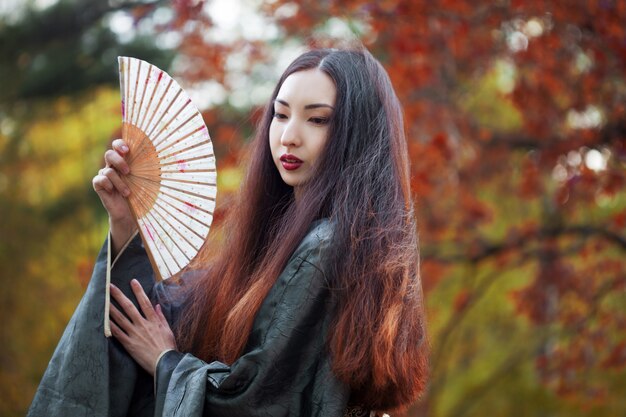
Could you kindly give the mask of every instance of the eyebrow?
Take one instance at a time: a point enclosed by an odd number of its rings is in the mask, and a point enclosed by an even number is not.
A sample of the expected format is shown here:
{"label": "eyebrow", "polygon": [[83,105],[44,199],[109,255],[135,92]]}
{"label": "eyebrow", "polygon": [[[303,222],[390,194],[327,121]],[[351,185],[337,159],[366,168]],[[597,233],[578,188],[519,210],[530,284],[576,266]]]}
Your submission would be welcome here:
{"label": "eyebrow", "polygon": [[[304,106],[304,110],[326,107],[334,110],[334,107],[330,105],[322,103],[315,103],[313,104],[309,104]],[[289,103],[283,100],[279,99],[275,99],[274,101],[279,103],[289,108],[290,107]]]}

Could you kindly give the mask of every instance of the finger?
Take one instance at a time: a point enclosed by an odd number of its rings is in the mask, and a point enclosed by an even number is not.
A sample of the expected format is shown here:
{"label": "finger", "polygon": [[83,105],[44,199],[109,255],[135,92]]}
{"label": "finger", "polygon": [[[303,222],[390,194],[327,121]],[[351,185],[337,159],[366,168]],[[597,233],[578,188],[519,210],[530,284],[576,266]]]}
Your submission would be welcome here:
{"label": "finger", "polygon": [[117,171],[113,168],[109,167],[102,168],[102,175],[107,177],[111,182],[115,189],[120,190],[118,191],[126,197],[130,196],[130,190],[124,181],[120,177]]}
{"label": "finger", "polygon": [[117,325],[127,333],[131,330],[133,325],[123,313],[112,304],[110,306],[110,316]]}
{"label": "finger", "polygon": [[112,148],[122,155],[124,155],[129,152],[129,148],[126,143],[123,139],[117,139],[112,142]]}
{"label": "finger", "polygon": [[169,324],[162,311],[162,306],[161,308],[160,304],[157,304],[155,309],[157,317],[161,323],[162,325],[170,327],[169,326]]}
{"label": "finger", "polygon": [[140,322],[143,318],[133,303],[125,296],[121,290],[111,283],[110,286],[111,294],[118,303],[122,308],[125,313],[132,323],[136,324]]}
{"label": "finger", "polygon": [[126,161],[122,155],[115,150],[112,149],[105,152],[104,158],[107,166],[112,167],[124,174],[127,174],[131,171]]}
{"label": "finger", "polygon": [[103,190],[109,193],[113,192],[115,188],[113,184],[108,177],[98,174],[93,178],[92,183],[93,187],[96,192],[103,191]]}
{"label": "finger", "polygon": [[117,339],[125,346],[127,345],[129,341],[129,337],[116,323],[111,321],[110,324],[111,332],[113,336]]}
{"label": "finger", "polygon": [[148,320],[153,321],[157,318],[155,314],[154,308],[151,303],[144,290],[140,283],[134,278],[131,282],[131,287],[139,304],[144,315]]}

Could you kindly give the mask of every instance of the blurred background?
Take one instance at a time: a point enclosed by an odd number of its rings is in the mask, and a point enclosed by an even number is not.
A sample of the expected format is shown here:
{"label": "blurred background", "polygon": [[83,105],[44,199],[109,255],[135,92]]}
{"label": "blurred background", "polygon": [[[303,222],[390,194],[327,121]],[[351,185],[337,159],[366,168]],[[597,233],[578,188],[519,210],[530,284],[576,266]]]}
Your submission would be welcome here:
{"label": "blurred background", "polygon": [[107,230],[107,218],[90,184],[112,139],[120,135],[120,100],[116,56],[127,55],[142,58],[170,72],[188,91],[203,113],[216,148],[219,173],[218,224],[243,175],[240,163],[261,106],[289,61],[310,46],[340,46],[360,41],[384,64],[403,104],[412,165],[412,183],[419,225],[422,278],[426,296],[432,353],[432,376],[426,396],[406,414],[412,416],[626,416],[626,196],[624,192],[626,159],[626,2],[619,0],[387,0],[305,1],[267,0],[1,0],[0,5],[0,211],[0,416],[24,415],[61,334],[83,292]]}

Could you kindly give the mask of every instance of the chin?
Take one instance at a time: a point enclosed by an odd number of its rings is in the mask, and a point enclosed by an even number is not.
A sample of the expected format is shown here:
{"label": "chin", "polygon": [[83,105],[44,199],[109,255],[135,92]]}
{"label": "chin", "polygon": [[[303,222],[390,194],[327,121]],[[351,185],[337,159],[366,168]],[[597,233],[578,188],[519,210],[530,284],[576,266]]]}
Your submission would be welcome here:
{"label": "chin", "polygon": [[294,187],[295,187],[301,184],[300,183],[299,181],[295,181],[292,179],[284,178],[283,176],[283,182],[289,186]]}
{"label": "chin", "polygon": [[295,176],[291,174],[287,174],[281,173],[281,177],[284,183],[292,187],[295,187],[301,185],[303,181],[302,182],[299,178],[295,178]]}

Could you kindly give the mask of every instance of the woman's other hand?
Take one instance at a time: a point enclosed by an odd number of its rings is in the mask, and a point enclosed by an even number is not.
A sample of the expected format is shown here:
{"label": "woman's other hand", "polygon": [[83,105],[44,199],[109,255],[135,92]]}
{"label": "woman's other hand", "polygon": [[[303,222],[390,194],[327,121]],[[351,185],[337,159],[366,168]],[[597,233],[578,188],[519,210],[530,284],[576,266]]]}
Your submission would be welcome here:
{"label": "woman's other hand", "polygon": [[136,226],[128,205],[124,198],[131,194],[129,189],[122,179],[123,176],[129,174],[130,170],[125,158],[130,150],[122,139],[115,139],[112,144],[112,149],[106,151],[104,156],[105,162],[105,167],[99,170],[98,174],[92,180],[93,187],[100,198],[102,203],[109,215],[113,252],[118,253],[122,246],[130,237],[135,232]]}
{"label": "woman's other hand", "polygon": [[137,309],[134,305],[118,288],[111,284],[111,294],[123,309],[125,316],[111,303],[110,317],[112,318],[111,327],[112,335],[118,339],[128,352],[143,369],[154,376],[156,366],[156,362],[164,351],[176,349],[176,342],[172,331],[163,314],[159,305],[153,307],[143,289],[137,280],[133,279],[130,284],[137,299],[143,315]]}

